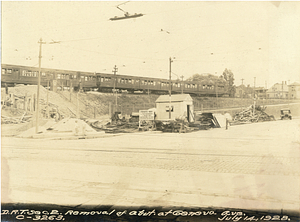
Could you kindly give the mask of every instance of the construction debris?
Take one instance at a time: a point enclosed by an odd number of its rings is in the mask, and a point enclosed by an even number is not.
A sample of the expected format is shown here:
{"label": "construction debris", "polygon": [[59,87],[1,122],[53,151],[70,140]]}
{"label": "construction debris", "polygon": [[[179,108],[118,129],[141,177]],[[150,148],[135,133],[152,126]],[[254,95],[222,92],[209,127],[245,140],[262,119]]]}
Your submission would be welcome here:
{"label": "construction debris", "polygon": [[35,133],[36,128],[34,127],[31,128],[18,135],[18,137],[29,138],[81,138],[96,137],[100,136],[105,132],[97,132],[92,128],[85,122],[82,120],[74,118],[66,118],[61,120],[58,122],[53,121],[55,120],[49,120],[44,126],[40,126],[38,129],[38,134]]}
{"label": "construction debris", "polygon": [[198,125],[199,129],[202,130],[207,130],[213,128],[217,127],[216,126],[216,124],[214,120],[213,113],[208,112],[206,113],[202,113],[198,115],[195,115],[195,125]]}
{"label": "construction debris", "polygon": [[186,118],[179,117],[174,120],[166,121],[161,121],[157,120],[155,121],[156,129],[156,130],[164,132],[170,132],[174,133],[175,132],[181,133],[185,133],[193,131],[199,129],[196,127],[191,127],[189,123]]}
{"label": "construction debris", "polygon": [[252,105],[250,106],[241,112],[234,115],[232,124],[247,123],[259,122],[268,121],[274,121],[275,119],[273,115],[269,115],[265,112],[264,112],[266,109],[266,107],[256,105],[254,109],[254,106]]}
{"label": "construction debris", "polygon": [[26,111],[25,113],[24,111],[24,114],[20,117],[10,117],[2,115],[1,116],[1,124],[17,124],[25,122],[28,122],[32,117],[32,115],[25,116]]}

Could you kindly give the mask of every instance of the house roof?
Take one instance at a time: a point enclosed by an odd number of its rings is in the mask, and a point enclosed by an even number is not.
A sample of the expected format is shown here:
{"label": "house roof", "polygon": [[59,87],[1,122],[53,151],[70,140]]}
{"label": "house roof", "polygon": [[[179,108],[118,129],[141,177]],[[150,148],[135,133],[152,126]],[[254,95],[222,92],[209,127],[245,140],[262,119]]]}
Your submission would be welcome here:
{"label": "house roof", "polygon": [[[173,94],[175,95],[171,95],[171,102],[176,102],[189,101],[193,101],[192,97],[188,94]],[[156,100],[156,104],[157,103],[169,102],[170,100],[169,95],[162,95]]]}
{"label": "house roof", "polygon": [[300,84],[300,83],[295,82],[291,84],[288,85],[291,86],[299,86]]}

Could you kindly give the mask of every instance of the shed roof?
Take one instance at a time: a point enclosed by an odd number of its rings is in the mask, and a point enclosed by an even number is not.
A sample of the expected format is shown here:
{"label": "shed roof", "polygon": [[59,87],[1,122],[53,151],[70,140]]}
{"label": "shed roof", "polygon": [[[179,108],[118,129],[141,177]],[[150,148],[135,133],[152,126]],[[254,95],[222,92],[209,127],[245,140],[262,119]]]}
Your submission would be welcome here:
{"label": "shed roof", "polygon": [[[188,94],[173,94],[175,95],[171,95],[171,102],[178,102],[189,101],[193,101],[192,97]],[[157,103],[169,102],[170,100],[169,95],[162,95],[156,100],[156,104]]]}

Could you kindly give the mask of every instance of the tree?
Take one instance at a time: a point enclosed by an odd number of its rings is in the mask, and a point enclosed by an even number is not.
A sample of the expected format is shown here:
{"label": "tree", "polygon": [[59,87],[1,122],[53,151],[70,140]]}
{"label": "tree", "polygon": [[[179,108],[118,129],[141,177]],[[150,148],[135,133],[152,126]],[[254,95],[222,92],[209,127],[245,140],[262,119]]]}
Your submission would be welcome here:
{"label": "tree", "polygon": [[204,80],[211,80],[215,81],[218,80],[218,76],[214,75],[207,73],[209,74],[195,74],[191,77],[188,78],[187,81],[198,81],[200,82]]}
{"label": "tree", "polygon": [[229,97],[234,97],[236,90],[234,84],[234,76],[231,70],[230,70],[226,68],[223,72],[223,74],[219,77],[221,77],[226,81],[225,88],[229,95]]}

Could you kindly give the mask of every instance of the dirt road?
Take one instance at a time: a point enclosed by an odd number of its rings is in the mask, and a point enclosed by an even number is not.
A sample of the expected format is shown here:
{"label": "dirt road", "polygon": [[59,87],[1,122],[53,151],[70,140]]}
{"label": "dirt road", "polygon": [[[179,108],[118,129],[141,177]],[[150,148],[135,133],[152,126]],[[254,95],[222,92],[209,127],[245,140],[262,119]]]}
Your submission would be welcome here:
{"label": "dirt road", "polygon": [[290,121],[279,121],[233,126],[228,129],[215,129],[185,134],[179,134],[148,132],[133,134],[126,134],[113,137],[85,140],[67,140],[21,139],[9,137],[2,137],[2,203],[8,202],[35,203],[51,203],[76,206],[81,205],[161,206],[172,206],[223,207],[253,209],[274,209],[295,210],[299,209],[300,166],[299,129],[300,119],[294,119]]}

